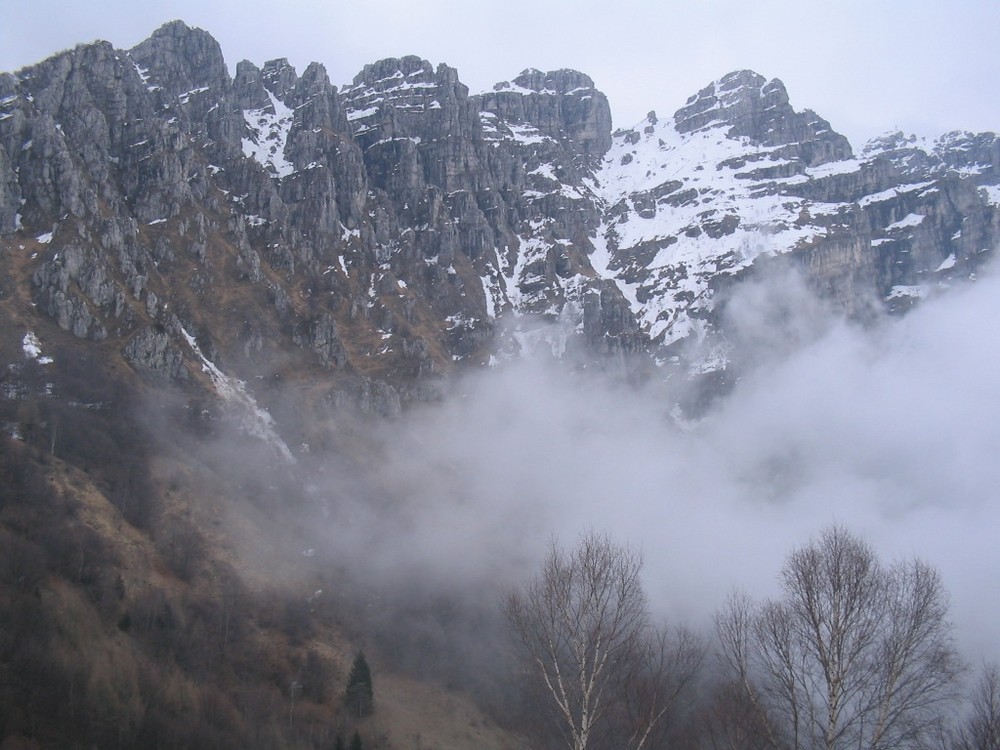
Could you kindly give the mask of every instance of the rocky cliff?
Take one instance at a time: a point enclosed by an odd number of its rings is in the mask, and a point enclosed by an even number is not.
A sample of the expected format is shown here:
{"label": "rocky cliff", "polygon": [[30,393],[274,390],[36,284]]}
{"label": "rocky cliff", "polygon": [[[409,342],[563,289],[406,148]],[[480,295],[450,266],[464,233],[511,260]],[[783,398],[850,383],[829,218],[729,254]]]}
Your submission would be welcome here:
{"label": "rocky cliff", "polygon": [[299,73],[284,60],[239,63],[231,78],[219,44],[206,32],[173,21],[130,51],[103,43],[81,46],[0,79],[0,232],[3,264],[18,264],[36,308],[74,337],[108,342],[138,374],[168,381],[204,382],[202,360],[186,337],[196,341],[205,357],[234,377],[288,376],[327,383],[324,399],[388,413],[458,366],[483,365],[539,345],[558,354],[572,348],[594,361],[669,362],[692,340],[726,342],[717,312],[732,284],[767,267],[759,259],[787,255],[812,286],[849,314],[902,309],[950,280],[971,277],[996,246],[1000,225],[1000,146],[996,135],[951,133],[932,142],[890,134],[867,145],[858,153],[817,114],[793,109],[782,82],[740,70],[706,86],[668,119],[652,114],[635,128],[612,131],[608,100],[582,72],[529,70],[485,93],[470,94],[456,70],[413,57],[377,61],[338,89],[318,62]]}

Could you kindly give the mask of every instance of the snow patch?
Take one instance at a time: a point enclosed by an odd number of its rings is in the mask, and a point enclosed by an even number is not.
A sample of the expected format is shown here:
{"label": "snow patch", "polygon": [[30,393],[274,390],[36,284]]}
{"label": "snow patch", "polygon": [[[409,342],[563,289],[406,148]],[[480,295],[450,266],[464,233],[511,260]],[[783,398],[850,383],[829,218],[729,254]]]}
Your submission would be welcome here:
{"label": "snow patch", "polygon": [[910,192],[921,191],[933,185],[933,182],[926,182],[904,185],[892,188],[873,194],[865,196],[858,201],[858,205],[863,208],[876,203],[887,201]]}
{"label": "snow patch", "polygon": [[271,109],[266,108],[244,111],[244,117],[250,136],[242,139],[243,152],[246,156],[253,159],[270,170],[279,178],[288,176],[294,172],[294,165],[286,159],[284,154],[287,141],[294,117],[294,112],[269,91],[267,93],[271,101]]}
{"label": "snow patch", "polygon": [[935,273],[953,268],[956,264],[956,257],[954,253],[951,253],[948,257],[943,260],[939,266],[935,269]]}
{"label": "snow patch", "polygon": [[854,173],[859,171],[863,163],[855,159],[831,162],[814,167],[806,168],[805,172],[807,176],[814,178],[822,178],[837,175]]}
{"label": "snow patch", "polygon": [[980,186],[979,191],[984,194],[988,203],[993,206],[1000,207],[1000,186],[993,185]]}
{"label": "snow patch", "polygon": [[227,375],[203,354],[194,338],[181,326],[181,333],[194,353],[202,361],[202,370],[207,373],[217,392],[226,404],[237,416],[243,429],[249,434],[262,440],[272,447],[288,464],[297,462],[286,444],[276,432],[274,420],[269,413],[258,405],[253,397],[248,391],[244,382]]}
{"label": "snow patch", "polygon": [[[644,121],[631,130],[618,132],[595,178],[594,191],[605,206],[625,206],[632,210],[615,211],[599,229],[591,261],[597,271],[615,280],[650,336],[666,345],[695,333],[693,312],[712,310],[711,278],[721,273],[735,273],[751,264],[759,255],[785,253],[823,234],[828,230],[800,222],[803,213],[834,214],[844,208],[840,204],[814,203],[785,193],[781,186],[812,179],[808,174],[779,179],[755,179],[752,172],[782,164],[775,148],[758,146],[745,138],[728,138],[723,127],[707,126],[693,133],[679,134],[673,120]],[[639,253],[646,258],[639,267],[633,259]],[[841,167],[845,172],[857,168],[854,164]],[[832,167],[818,175],[836,173]]]}
{"label": "snow patch", "polygon": [[27,331],[22,340],[22,349],[26,359],[35,360],[42,365],[51,364],[54,360],[50,357],[42,355],[41,343],[34,332]]}
{"label": "snow patch", "polygon": [[34,333],[29,331],[24,336],[22,340],[22,349],[26,358],[29,359],[36,359],[41,352],[41,346],[39,341]]}
{"label": "snow patch", "polygon": [[543,143],[554,140],[549,137],[544,135],[536,128],[527,124],[508,123],[507,126],[510,131],[514,141],[523,145],[531,145]]}
{"label": "snow patch", "polygon": [[922,215],[911,213],[902,219],[891,224],[886,227],[886,231],[915,227],[921,224],[925,217]]}
{"label": "snow patch", "polygon": [[363,109],[348,111],[346,116],[348,121],[352,121],[369,117],[373,115],[378,111],[379,107],[374,106]]}
{"label": "snow patch", "polygon": [[916,285],[897,285],[892,288],[885,300],[912,299],[922,299],[927,297],[928,291],[927,287]]}

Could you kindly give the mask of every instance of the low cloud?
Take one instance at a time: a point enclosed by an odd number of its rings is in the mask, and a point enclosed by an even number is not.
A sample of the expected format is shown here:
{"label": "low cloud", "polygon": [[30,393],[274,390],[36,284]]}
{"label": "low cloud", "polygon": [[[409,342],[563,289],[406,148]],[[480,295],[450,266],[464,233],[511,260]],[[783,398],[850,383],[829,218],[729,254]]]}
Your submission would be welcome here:
{"label": "low cloud", "polygon": [[[886,559],[918,556],[939,568],[950,591],[960,644],[972,659],[999,657],[994,624],[1000,616],[996,574],[1000,567],[1000,460],[1000,401],[995,395],[1000,343],[992,327],[1000,312],[1000,280],[988,274],[977,283],[956,288],[907,315],[864,327],[774,299],[795,285],[752,287],[736,303],[742,319],[735,350],[771,351],[699,422],[679,425],[670,418],[672,399],[663,389],[636,390],[541,361],[516,362],[467,379],[448,400],[416,410],[383,428],[376,491],[331,503],[322,539],[341,553],[363,549],[364,573],[382,589],[430,595],[439,590],[488,601],[533,573],[551,539],[570,545],[583,530],[596,529],[643,551],[649,599],[657,612],[675,621],[705,628],[734,585],[761,596],[776,593],[778,571],[787,553],[836,522],[867,538]],[[782,326],[801,333],[792,348],[766,343],[787,339]],[[794,319],[796,309],[807,310],[809,321]],[[783,309],[781,323],[767,310]]]}

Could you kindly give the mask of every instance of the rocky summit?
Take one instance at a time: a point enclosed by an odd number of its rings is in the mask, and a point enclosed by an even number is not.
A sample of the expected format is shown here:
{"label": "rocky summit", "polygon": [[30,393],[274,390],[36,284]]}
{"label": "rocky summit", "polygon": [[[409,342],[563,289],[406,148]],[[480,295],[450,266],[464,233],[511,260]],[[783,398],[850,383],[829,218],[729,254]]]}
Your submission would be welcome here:
{"label": "rocky summit", "polygon": [[484,93],[471,94],[455,69],[410,56],[367,64],[346,86],[334,86],[319,62],[298,73],[285,59],[238,63],[234,78],[211,34],[174,21],[129,51],[98,41],[0,78],[0,264],[36,311],[79,339],[103,342],[143,379],[203,382],[205,361],[244,382],[261,375],[319,379],[329,386],[321,398],[388,413],[457,368],[486,365],[534,348],[650,368],[678,364],[693,371],[726,369],[726,333],[719,314],[728,292],[744,278],[765,274],[784,256],[812,288],[850,316],[906,308],[935,289],[972,276],[994,250],[1000,228],[1000,142],[995,134],[950,133],[932,141],[891,133],[856,151],[823,117],[793,108],[782,82],[739,70],[705,86],[673,114],[613,132],[608,101],[585,73],[530,69]]}

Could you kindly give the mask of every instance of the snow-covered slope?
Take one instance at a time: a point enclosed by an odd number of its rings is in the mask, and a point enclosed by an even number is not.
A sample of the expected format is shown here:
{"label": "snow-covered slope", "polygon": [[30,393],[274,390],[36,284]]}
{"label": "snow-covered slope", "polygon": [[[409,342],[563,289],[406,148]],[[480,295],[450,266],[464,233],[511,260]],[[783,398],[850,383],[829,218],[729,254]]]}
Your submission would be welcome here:
{"label": "snow-covered slope", "polygon": [[[668,344],[692,334],[694,325],[690,311],[707,308],[711,299],[710,282],[717,274],[738,272],[762,253],[782,253],[828,232],[827,226],[798,222],[805,202],[788,194],[787,186],[805,179],[794,162],[781,156],[778,148],[757,146],[745,137],[727,138],[724,126],[708,127],[686,136],[677,132],[675,120],[658,120],[654,116],[638,130],[618,134],[596,177],[605,210],[598,235],[601,252],[594,257],[594,265],[619,283],[652,339]],[[808,208],[817,213],[834,214],[839,207],[833,204],[818,204]]]}
{"label": "snow-covered slope", "polygon": [[619,285],[652,342],[664,346],[707,332],[722,277],[738,278],[761,256],[790,255],[818,287],[830,293],[850,311],[879,299],[891,309],[958,275],[969,275],[996,241],[996,217],[987,206],[997,193],[997,138],[993,135],[949,134],[932,143],[894,134],[870,143],[856,159],[845,140],[814,114],[794,112],[780,83],[743,71],[714,82],[668,120],[653,114],[633,128],[616,132],[610,149],[594,174],[595,196],[603,211],[592,260],[595,270]]}

